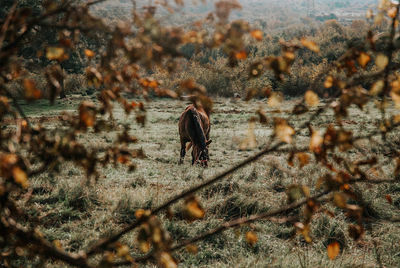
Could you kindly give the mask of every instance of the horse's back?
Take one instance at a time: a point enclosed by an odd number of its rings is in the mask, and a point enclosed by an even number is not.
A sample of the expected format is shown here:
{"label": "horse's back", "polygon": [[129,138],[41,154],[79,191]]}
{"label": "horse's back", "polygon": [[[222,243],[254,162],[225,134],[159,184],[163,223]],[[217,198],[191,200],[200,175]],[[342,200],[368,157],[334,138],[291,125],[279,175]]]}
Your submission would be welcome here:
{"label": "horse's back", "polygon": [[204,133],[207,137],[208,139],[210,129],[210,125],[208,116],[204,109],[200,107],[196,108],[193,104],[191,104],[186,107],[184,112],[181,115],[179,121],[179,133],[182,139],[183,138],[190,139],[189,130],[190,132],[189,128],[192,128],[192,117],[198,116],[200,120],[200,123]]}

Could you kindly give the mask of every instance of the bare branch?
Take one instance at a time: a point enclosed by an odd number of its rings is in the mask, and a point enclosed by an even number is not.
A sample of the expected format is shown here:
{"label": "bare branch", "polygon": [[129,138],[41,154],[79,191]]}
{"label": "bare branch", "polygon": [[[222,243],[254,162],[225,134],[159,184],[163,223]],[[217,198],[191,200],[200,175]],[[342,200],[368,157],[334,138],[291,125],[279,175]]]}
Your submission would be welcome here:
{"label": "bare branch", "polygon": [[18,2],[19,1],[15,1],[15,2],[11,8],[8,13],[8,15],[3,25],[2,26],[0,34],[0,47],[1,49],[4,40],[6,36],[6,33],[10,23],[11,19],[15,12]]}
{"label": "bare branch", "polygon": [[23,240],[30,243],[34,244],[39,247],[36,248],[37,253],[45,255],[49,258],[61,260],[69,264],[79,267],[83,267],[90,268],[91,266],[87,263],[85,255],[71,254],[64,251],[53,246],[50,242],[46,240],[36,231],[29,231],[24,228],[13,220],[9,218],[2,217],[1,220],[4,226],[9,229],[8,231],[9,233],[13,232]]}

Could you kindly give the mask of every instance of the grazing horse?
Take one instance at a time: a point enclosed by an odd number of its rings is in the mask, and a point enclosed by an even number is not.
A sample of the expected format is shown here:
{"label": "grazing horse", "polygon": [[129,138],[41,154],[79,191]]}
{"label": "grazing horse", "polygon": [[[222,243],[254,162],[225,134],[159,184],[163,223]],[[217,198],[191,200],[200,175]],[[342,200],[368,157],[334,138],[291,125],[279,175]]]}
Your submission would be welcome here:
{"label": "grazing horse", "polygon": [[209,116],[202,107],[195,108],[195,106],[191,104],[185,110],[180,117],[179,122],[179,131],[181,147],[180,156],[180,164],[182,164],[186,153],[186,143],[190,142],[187,150],[189,150],[191,146],[193,147],[192,152],[192,165],[199,162],[203,167],[207,167],[207,161],[209,160],[208,151],[208,145],[212,142],[209,140],[210,126]]}

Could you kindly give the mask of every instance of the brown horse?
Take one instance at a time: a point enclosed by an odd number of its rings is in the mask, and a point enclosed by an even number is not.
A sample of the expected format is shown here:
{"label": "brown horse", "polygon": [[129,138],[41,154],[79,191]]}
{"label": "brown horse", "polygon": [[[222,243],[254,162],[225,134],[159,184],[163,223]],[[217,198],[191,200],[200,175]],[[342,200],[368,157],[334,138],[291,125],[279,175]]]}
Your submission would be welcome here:
{"label": "brown horse", "polygon": [[189,105],[185,110],[180,117],[179,122],[179,131],[181,147],[180,156],[180,164],[182,164],[186,153],[186,143],[190,141],[190,143],[187,149],[189,150],[191,146],[193,146],[192,153],[192,165],[199,162],[203,167],[207,167],[207,161],[209,160],[208,151],[208,145],[212,142],[209,140],[210,126],[209,116],[202,107],[195,108],[194,105]]}

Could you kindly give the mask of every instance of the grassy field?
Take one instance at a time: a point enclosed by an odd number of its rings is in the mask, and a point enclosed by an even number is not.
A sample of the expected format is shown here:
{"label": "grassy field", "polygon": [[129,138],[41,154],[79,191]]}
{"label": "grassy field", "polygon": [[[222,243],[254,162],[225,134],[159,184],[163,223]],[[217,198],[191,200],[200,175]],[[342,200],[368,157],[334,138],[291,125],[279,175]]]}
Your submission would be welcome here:
{"label": "grassy field", "polygon": [[[31,178],[31,188],[34,194],[19,201],[24,210],[38,218],[42,227],[41,231],[51,240],[59,240],[65,250],[76,251],[86,248],[102,234],[110,234],[134,220],[134,212],[139,208],[152,208],[181,191],[195,185],[253,154],[259,150],[239,151],[239,145],[246,133],[249,119],[260,105],[264,106],[268,117],[288,117],[287,111],[293,106],[294,100],[285,102],[280,111],[267,107],[266,101],[234,102],[229,99],[216,99],[211,120],[211,139],[209,168],[205,169],[190,165],[191,157],[189,152],[183,165],[178,165],[179,153],[178,118],[186,106],[185,102],[164,99],[148,102],[147,123],[144,128],[137,125],[133,116],[127,117],[120,108],[115,110],[115,118],[119,124],[131,123],[131,132],[141,140],[136,146],[143,148],[147,157],[137,161],[138,169],[130,173],[123,167],[107,167],[100,170],[102,174],[97,182],[87,181],[83,172],[72,164],[66,163],[59,170]],[[395,184],[363,185],[354,186],[363,193],[363,198],[368,207],[366,212],[370,220],[366,224],[365,236],[356,243],[349,237],[347,229],[349,222],[339,208],[327,205],[337,215],[334,219],[322,213],[314,216],[311,235],[314,241],[310,244],[305,243],[302,237],[296,235],[292,224],[282,224],[262,221],[211,237],[198,244],[200,250],[195,256],[181,249],[175,255],[183,267],[400,267],[400,224],[386,220],[400,215],[400,183]],[[273,153],[238,171],[228,178],[200,192],[198,196],[206,211],[205,220],[189,223],[177,217],[171,221],[167,220],[165,227],[176,241],[194,236],[202,231],[216,227],[224,221],[238,217],[268,211],[287,203],[285,188],[293,183],[312,185],[327,171],[312,163],[301,169],[287,165],[288,154]],[[375,155],[380,161],[380,177],[392,178],[394,162],[386,152],[390,146],[400,146],[400,137],[398,132],[390,135],[385,143],[378,137],[374,141],[364,140],[357,143],[359,150],[353,149],[348,153],[352,159],[359,159]],[[51,107],[41,102],[22,106],[29,117],[35,117],[34,121],[41,119],[47,127],[56,128],[58,124],[57,115],[64,109],[72,111],[80,99],[70,98]],[[371,103],[365,114],[353,106],[348,119],[344,120],[344,127],[360,135],[366,134],[377,127],[381,116]],[[87,144],[98,146],[113,142],[116,138],[115,133],[102,133],[98,135],[90,133],[81,137]],[[267,125],[256,124],[255,132],[259,149],[266,144],[273,130],[272,123]],[[342,250],[337,259],[330,261],[326,253],[326,247],[333,238],[339,240]],[[313,124],[315,128],[323,128],[334,121],[332,113],[328,112],[321,115]],[[258,243],[253,247],[246,243],[244,233],[252,228],[258,235]],[[295,141],[298,146],[309,144],[308,130],[302,130]],[[307,120],[307,115],[290,118],[292,126],[298,126]],[[136,237],[133,232],[123,237],[122,242],[135,246]],[[384,197],[389,194],[394,202],[390,205]],[[64,266],[59,263],[52,263],[47,266]],[[178,211],[181,204],[177,204],[173,209]]]}

